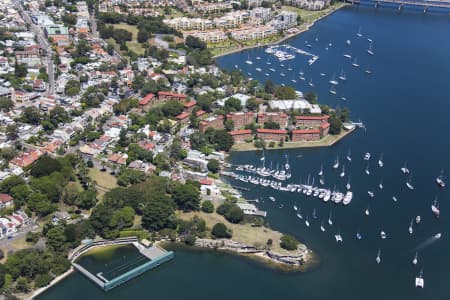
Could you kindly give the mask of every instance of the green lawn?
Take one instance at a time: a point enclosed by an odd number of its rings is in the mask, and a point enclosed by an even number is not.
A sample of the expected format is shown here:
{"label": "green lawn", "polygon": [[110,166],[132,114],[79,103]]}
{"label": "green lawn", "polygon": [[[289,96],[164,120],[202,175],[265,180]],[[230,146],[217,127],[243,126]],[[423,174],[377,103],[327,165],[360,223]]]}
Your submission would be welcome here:
{"label": "green lawn", "polygon": [[[126,44],[129,49],[130,50],[138,54],[144,54],[144,49],[141,45],[141,44],[137,42],[138,29],[136,25],[131,25],[124,23],[121,23],[117,24],[113,24],[114,28],[117,29],[123,29],[129,31],[132,35],[132,41],[127,41]],[[120,51],[120,47],[113,39],[109,39],[107,40],[113,44],[116,51]]]}
{"label": "green lawn", "polygon": [[118,187],[116,177],[115,177],[107,172],[102,172],[98,169],[94,168],[90,168],[88,176],[92,178],[92,180],[96,181],[98,186],[102,187],[106,189],[112,189],[116,187]]}

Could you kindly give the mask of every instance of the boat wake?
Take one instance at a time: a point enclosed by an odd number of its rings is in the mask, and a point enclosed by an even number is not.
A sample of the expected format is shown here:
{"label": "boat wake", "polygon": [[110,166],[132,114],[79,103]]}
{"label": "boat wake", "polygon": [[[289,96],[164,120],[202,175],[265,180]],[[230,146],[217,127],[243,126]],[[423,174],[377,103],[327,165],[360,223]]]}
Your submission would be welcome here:
{"label": "boat wake", "polygon": [[422,250],[427,247],[428,247],[433,244],[441,238],[441,234],[439,233],[435,235],[429,238],[428,238],[423,242],[418,245],[418,246],[413,249],[412,248],[412,252],[416,252],[420,250]]}

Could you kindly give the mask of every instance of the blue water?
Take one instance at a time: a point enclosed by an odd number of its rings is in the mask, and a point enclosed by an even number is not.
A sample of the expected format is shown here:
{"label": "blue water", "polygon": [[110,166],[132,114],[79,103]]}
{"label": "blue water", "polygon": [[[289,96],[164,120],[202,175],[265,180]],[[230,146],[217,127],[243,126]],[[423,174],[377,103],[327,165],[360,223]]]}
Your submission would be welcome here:
{"label": "blue water", "polygon": [[[231,299],[358,299],[450,299],[450,291],[447,284],[450,273],[448,263],[450,256],[450,210],[448,189],[440,190],[433,181],[443,167],[450,174],[449,110],[450,80],[450,20],[442,13],[425,14],[412,10],[404,10],[401,14],[391,9],[375,9],[362,6],[358,8],[346,8],[317,23],[310,31],[287,42],[321,57],[314,65],[308,66],[305,58],[299,56],[291,63],[294,71],[287,71],[288,61],[284,62],[286,77],[279,76],[280,71],[272,55],[271,62],[278,70],[269,77],[279,84],[291,85],[290,79],[302,69],[308,81],[312,76],[321,103],[350,108],[353,120],[361,119],[367,125],[367,131],[356,131],[333,147],[322,149],[266,151],[266,162],[284,162],[284,155],[288,153],[293,171],[292,181],[298,182],[319,171],[320,165],[324,165],[326,185],[343,190],[348,178],[343,179],[330,167],[337,155],[346,166],[347,174],[351,173],[352,189],[355,195],[351,204],[345,208],[301,195],[253,187],[245,196],[265,200],[259,206],[269,212],[267,220],[273,228],[293,234],[313,249],[320,256],[321,264],[314,270],[304,274],[286,274],[270,271],[263,267],[238,257],[205,252],[177,251],[175,260],[107,294],[103,293],[86,279],[76,274],[48,292],[40,299],[78,299],[81,292],[86,299],[119,299],[149,296],[162,299]],[[265,80],[267,54],[260,48],[220,58],[217,63],[225,68],[237,65],[260,81]],[[342,67],[347,73],[347,82],[338,84],[336,97],[330,94],[328,81],[333,73],[339,74]],[[259,163],[260,153],[234,153],[231,157],[233,163]],[[443,237],[420,250],[418,266],[411,265],[415,248],[439,231]],[[406,160],[412,173],[412,181],[416,191],[408,191],[405,185],[407,178],[399,170]],[[312,226],[308,228],[296,216],[292,207],[295,203],[301,207],[304,216],[309,215]],[[334,225],[323,234],[319,228],[321,219],[327,219],[331,208],[333,212]],[[439,220],[431,214],[430,204],[437,195],[440,201],[441,216]],[[414,280],[423,267],[426,289],[415,290]],[[410,237],[408,230],[410,219],[421,214],[422,222],[414,228],[414,234]],[[364,173],[366,165],[362,158],[367,150],[373,154],[370,163],[371,176]],[[343,55],[347,52],[358,58],[359,68],[355,69]],[[306,91],[312,90],[297,76],[296,90]],[[369,56],[366,51],[368,46],[367,38],[372,38],[375,55]],[[381,170],[376,162],[383,151],[385,167]],[[338,232],[342,234],[344,242],[340,245],[335,242],[334,234]],[[382,248],[382,263],[378,266],[375,261],[378,249]],[[351,165],[344,158],[350,148],[354,159]],[[359,228],[364,236],[363,241],[356,241],[355,234]],[[312,220],[311,213],[315,207],[318,213],[318,220]],[[250,66],[243,63],[249,54],[254,63]],[[388,239],[380,240],[380,230],[386,231]],[[363,72],[369,64],[374,74],[368,75]],[[369,199],[367,190],[375,191],[375,198]],[[377,187],[382,177],[384,186],[381,192]],[[364,216],[364,210],[370,205],[370,216]],[[360,38],[355,37],[359,27],[364,36]],[[275,196],[278,202],[267,201],[268,196]],[[396,204],[391,200],[393,194],[400,200]],[[265,70],[260,74],[254,70],[259,66]],[[307,49],[304,41],[309,41],[313,46]],[[328,51],[324,49],[330,41],[333,45]],[[349,49],[345,43],[348,38],[352,43]],[[343,95],[348,101],[339,100]]]}

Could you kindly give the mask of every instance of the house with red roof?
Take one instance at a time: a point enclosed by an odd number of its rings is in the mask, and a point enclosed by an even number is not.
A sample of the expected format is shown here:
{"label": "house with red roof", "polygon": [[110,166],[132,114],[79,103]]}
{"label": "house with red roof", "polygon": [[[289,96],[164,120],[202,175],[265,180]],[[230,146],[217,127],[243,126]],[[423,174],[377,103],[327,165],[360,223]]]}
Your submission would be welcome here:
{"label": "house with red roof", "polygon": [[155,100],[157,100],[155,95],[153,93],[149,93],[139,101],[139,106],[143,111],[148,112],[152,105],[154,104]]}
{"label": "house with red roof", "polygon": [[185,112],[191,113],[193,109],[197,103],[197,101],[193,100],[190,101],[183,104]]}
{"label": "house with red roof", "polygon": [[176,116],[177,122],[178,122],[183,125],[187,124],[189,122],[189,118],[190,114],[186,112],[184,112],[180,113],[180,114]]}
{"label": "house with red roof", "polygon": [[1,193],[0,196],[0,209],[7,208],[7,207],[11,207],[13,204],[13,197],[7,194]]}
{"label": "house with red roof", "polygon": [[163,91],[159,91],[158,94],[158,99],[161,101],[167,101],[171,100],[182,101],[186,101],[187,99],[187,95],[183,94],[174,93],[174,92]]}

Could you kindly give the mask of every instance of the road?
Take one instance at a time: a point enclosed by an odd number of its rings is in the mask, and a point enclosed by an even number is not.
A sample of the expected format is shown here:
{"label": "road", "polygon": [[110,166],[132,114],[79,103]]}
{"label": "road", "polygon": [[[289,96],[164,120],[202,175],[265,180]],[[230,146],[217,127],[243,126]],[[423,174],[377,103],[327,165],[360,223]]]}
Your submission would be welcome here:
{"label": "road", "polygon": [[54,80],[55,82],[54,73],[53,50],[41,29],[32,22],[29,12],[24,10],[22,6],[18,0],[15,3],[18,10],[25,22],[27,22],[30,26],[30,30],[36,35],[39,45],[46,51],[47,55],[46,59],[47,61],[48,82],[48,86],[47,93],[49,95],[53,95],[55,90],[54,85],[55,87]]}

